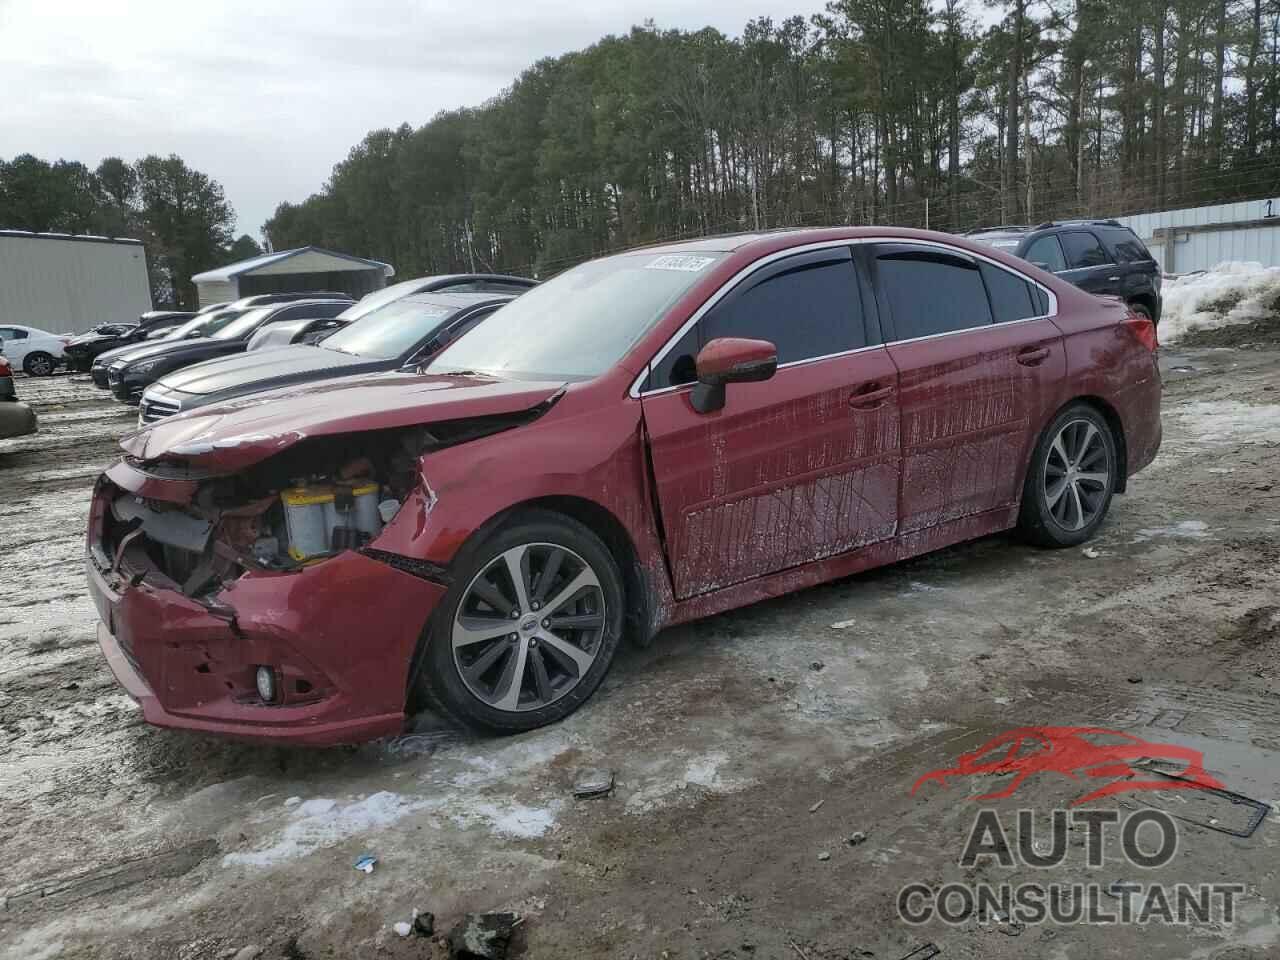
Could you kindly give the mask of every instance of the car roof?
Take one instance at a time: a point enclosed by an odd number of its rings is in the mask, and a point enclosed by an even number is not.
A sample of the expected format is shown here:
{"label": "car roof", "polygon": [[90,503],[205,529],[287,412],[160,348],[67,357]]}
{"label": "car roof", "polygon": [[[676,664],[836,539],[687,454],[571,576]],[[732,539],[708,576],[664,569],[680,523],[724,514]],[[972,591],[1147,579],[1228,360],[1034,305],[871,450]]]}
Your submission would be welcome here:
{"label": "car roof", "polygon": [[443,291],[426,291],[408,295],[391,303],[411,303],[442,307],[456,311],[482,304],[495,302],[504,303],[515,298],[516,294],[495,292],[455,292]]}

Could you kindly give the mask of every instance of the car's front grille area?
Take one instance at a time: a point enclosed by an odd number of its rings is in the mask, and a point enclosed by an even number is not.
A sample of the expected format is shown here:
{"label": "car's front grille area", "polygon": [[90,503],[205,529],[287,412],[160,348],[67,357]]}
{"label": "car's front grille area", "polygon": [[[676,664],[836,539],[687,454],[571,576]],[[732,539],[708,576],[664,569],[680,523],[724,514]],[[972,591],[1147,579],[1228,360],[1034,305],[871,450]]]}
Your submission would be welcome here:
{"label": "car's front grille area", "polygon": [[107,382],[114,387],[123,381],[123,369],[118,369],[110,366],[107,370]]}
{"label": "car's front grille area", "polygon": [[144,396],[140,404],[140,423],[152,423],[180,412],[181,408],[180,403],[169,400],[148,398]]}

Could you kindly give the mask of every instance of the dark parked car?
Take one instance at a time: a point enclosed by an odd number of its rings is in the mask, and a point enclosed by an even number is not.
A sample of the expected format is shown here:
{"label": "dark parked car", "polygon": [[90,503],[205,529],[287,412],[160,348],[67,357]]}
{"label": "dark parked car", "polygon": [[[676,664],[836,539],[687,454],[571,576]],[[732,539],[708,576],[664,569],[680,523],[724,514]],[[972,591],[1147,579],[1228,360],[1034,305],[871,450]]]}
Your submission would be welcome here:
{"label": "dark parked car", "polygon": [[658,629],[1014,527],[1034,543],[1062,547],[1083,543],[1101,527],[1113,496],[1156,455],[1160,442],[1160,387],[1152,322],[989,246],[932,232],[868,226],[714,238],[603,257],[568,270],[505,305],[420,370],[332,380],[195,410],[125,435],[122,458],[97,482],[89,516],[86,571],[107,662],[153,724],[280,742],[340,743],[395,733],[422,702],[486,729],[513,732],[556,721],[580,707],[600,684],[624,635],[643,643]]}
{"label": "dark parked car", "polygon": [[18,400],[14,384],[12,368],[7,359],[0,354],[0,439],[22,436],[37,432],[37,423],[34,411],[25,403]]}
{"label": "dark parked car", "polygon": [[[336,377],[364,375],[423,363],[512,298],[508,295],[445,292],[416,294],[388,303],[334,333],[316,346],[298,345],[268,350],[251,350],[242,354],[197,364],[168,375],[145,390],[140,406],[140,422],[147,423],[193,408],[275,388]],[[287,321],[277,326],[291,326],[294,322]]]}
{"label": "dark parked car", "polygon": [[[172,341],[205,337],[248,311],[225,306],[219,309],[198,313],[186,322],[159,337],[158,341]],[[109,389],[108,368],[113,362],[130,357],[135,353],[153,346],[157,341],[147,337],[142,341],[115,348],[99,354],[92,363],[90,371],[94,385],[103,389]]]}
{"label": "dark parked car", "polygon": [[493,274],[458,274],[429,276],[404,281],[366,295],[354,304],[351,308],[332,320],[307,323],[301,321],[273,326],[259,332],[249,344],[249,351],[298,343],[316,343],[336,330],[389,303],[416,293],[447,290],[452,292],[508,294],[517,295],[537,285],[537,281],[509,275]]}
{"label": "dark parked car", "polygon": [[68,368],[73,372],[88,372],[94,359],[109,350],[147,340],[158,330],[175,328],[197,315],[191,311],[151,311],[142,314],[137,322],[117,324],[103,324],[86,333],[73,337],[64,347]]}
{"label": "dark parked car", "polygon": [[1114,219],[1049,222],[1034,226],[1008,226],[984,228],[966,233],[966,237],[1014,254],[1090,293],[1119,296],[1136,312],[1158,324],[1161,310],[1161,270],[1137,234]]}
{"label": "dark parked car", "polygon": [[[200,337],[166,340],[146,345],[112,362],[107,368],[108,385],[116,399],[130,403],[137,403],[146,387],[167,374],[203,361],[244,352],[251,337],[261,328],[272,323],[302,318],[336,316],[351,305],[349,300],[304,300],[253,307],[242,311],[231,310],[210,314],[217,322]],[[226,322],[227,315],[236,315]]]}

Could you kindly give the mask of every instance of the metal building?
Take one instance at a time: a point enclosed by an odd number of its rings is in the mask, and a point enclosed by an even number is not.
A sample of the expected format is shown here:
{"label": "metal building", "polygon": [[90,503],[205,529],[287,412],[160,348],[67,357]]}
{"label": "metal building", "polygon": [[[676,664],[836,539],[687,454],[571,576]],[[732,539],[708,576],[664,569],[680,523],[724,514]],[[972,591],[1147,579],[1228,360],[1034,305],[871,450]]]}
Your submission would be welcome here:
{"label": "metal building", "polygon": [[7,230],[0,230],[0,324],[26,325],[57,334],[83,332],[101,323],[134,321],[152,306],[144,248],[138,240]]}
{"label": "metal building", "polygon": [[1117,218],[1142,238],[1165,273],[1183,273],[1209,269],[1224,261],[1255,261],[1267,266],[1280,265],[1280,200],[1262,199]]}
{"label": "metal building", "polygon": [[395,274],[393,266],[379,261],[365,259],[312,246],[269,253],[195,275],[191,278],[197,289],[200,307],[256,294],[307,291],[346,292],[355,299],[385,286],[387,279]]}

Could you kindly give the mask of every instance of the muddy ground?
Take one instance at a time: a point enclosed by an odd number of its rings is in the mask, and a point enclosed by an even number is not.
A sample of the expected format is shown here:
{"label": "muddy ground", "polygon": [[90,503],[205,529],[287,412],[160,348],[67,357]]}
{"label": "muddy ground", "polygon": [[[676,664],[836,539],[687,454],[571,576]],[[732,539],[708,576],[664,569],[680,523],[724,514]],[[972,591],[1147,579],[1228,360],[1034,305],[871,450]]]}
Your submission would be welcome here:
{"label": "muddy ground", "polygon": [[[1146,957],[1236,960],[1280,955],[1280,815],[1280,349],[1166,350],[1165,445],[1155,465],[1136,478],[1090,549],[1047,552],[995,537],[662,633],[650,649],[624,652],[593,702],[562,725],[506,740],[469,737],[421,717],[414,732],[394,741],[322,752],[248,746],[148,728],[101,662],[79,564],[89,486],[133,416],[81,378],[19,379],[19,391],[39,407],[41,434],[0,444],[0,956],[28,958],[213,958],[444,957],[440,943],[394,932],[416,909],[433,911],[445,929],[467,911],[514,910],[523,917],[512,953],[530,957],[861,958],[943,957]],[[1149,804],[1184,814],[1176,858],[1146,873],[1122,860],[1109,840],[1105,866],[1089,868],[1075,833],[1066,863],[1051,869],[957,864],[981,795],[1007,785],[1008,777],[963,777],[908,793],[917,778],[1013,726],[1099,724],[1203,751],[1207,768],[1232,790],[1263,801],[1266,818],[1248,839],[1228,835],[1251,811],[1211,793],[1124,792],[1091,804],[1128,813]],[[1241,882],[1247,887],[1233,922],[1115,926],[985,923],[905,925],[894,904],[903,884],[951,882]],[[1030,777],[1010,799],[985,802],[1006,817],[1033,808],[1039,821],[1106,781],[1049,772]],[[612,796],[575,801],[573,779],[587,766],[617,771]],[[370,875],[352,868],[364,853],[379,858]]]}

